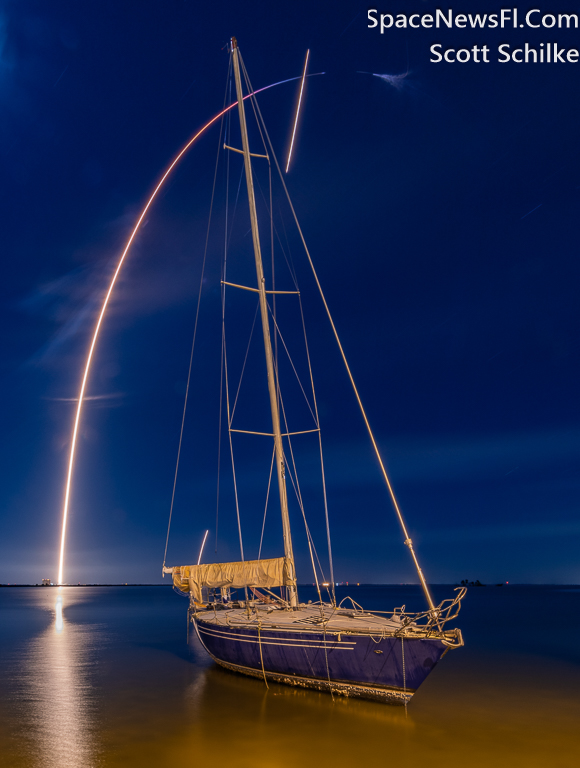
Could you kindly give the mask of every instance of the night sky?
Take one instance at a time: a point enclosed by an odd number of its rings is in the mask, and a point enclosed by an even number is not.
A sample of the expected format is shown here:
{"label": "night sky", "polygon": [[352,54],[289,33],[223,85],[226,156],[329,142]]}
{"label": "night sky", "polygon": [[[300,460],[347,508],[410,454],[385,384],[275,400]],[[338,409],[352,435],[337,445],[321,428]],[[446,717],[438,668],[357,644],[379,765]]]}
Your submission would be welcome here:
{"label": "night sky", "polygon": [[[192,134],[222,108],[227,82],[229,37],[236,35],[254,88],[300,75],[307,48],[311,51],[309,79],[287,184],[346,352],[428,581],[453,583],[465,578],[487,582],[576,583],[580,582],[580,476],[578,208],[580,204],[580,63],[497,63],[498,44],[580,46],[580,30],[552,29],[367,29],[367,4],[353,2],[165,2],[4,0],[0,5],[0,151],[2,155],[1,415],[0,584],[56,579],[62,503],[74,409],[92,326],[125,241],[162,170]],[[69,582],[159,582],[219,132],[218,124],[193,147],[154,206],[121,274],[98,344],[81,429],[71,508],[65,579]],[[300,280],[321,419],[337,582],[415,582],[416,578],[304,256],[289,234],[293,262]],[[240,558],[224,440],[217,554],[215,528],[220,359],[219,287],[225,176],[222,156],[175,509],[167,564],[194,563],[205,528],[211,529],[205,557],[221,561]],[[235,438],[246,558],[257,556],[272,444],[265,438]],[[298,86],[294,81],[261,94],[259,102],[278,157],[286,157]],[[323,561],[325,538],[320,495],[315,483],[316,443],[308,436],[292,445],[301,456],[307,517]],[[242,186],[230,260],[232,278],[253,279],[246,194]],[[254,314],[255,300],[232,296],[231,352],[234,388]],[[429,47],[438,41],[447,49],[489,45],[490,63],[430,63]],[[264,367],[255,343],[248,358],[258,382],[246,405],[259,405],[262,414],[241,428],[269,429]],[[301,514],[291,505],[299,582],[312,582]],[[263,556],[283,554],[276,506],[269,504]],[[437,4],[418,0],[374,7],[380,12],[429,13]],[[453,12],[498,12],[501,6],[468,0]],[[544,2],[541,13],[571,11],[567,6]],[[407,75],[394,84],[366,73]],[[239,184],[241,161],[234,159],[231,185]],[[291,391],[287,406],[298,414],[300,397]]]}

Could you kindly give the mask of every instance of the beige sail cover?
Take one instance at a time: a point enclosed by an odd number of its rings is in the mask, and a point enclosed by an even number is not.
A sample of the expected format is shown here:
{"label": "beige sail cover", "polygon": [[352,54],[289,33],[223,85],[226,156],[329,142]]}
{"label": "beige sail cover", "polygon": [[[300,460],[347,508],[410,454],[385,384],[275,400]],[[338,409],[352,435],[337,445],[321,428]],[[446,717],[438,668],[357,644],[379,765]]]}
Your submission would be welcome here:
{"label": "beige sail cover", "polygon": [[196,602],[202,602],[202,587],[216,588],[227,587],[231,588],[292,586],[296,584],[296,580],[292,572],[287,557],[278,558],[226,563],[180,566],[163,569],[167,573],[172,573],[174,586],[184,593],[191,592]]}

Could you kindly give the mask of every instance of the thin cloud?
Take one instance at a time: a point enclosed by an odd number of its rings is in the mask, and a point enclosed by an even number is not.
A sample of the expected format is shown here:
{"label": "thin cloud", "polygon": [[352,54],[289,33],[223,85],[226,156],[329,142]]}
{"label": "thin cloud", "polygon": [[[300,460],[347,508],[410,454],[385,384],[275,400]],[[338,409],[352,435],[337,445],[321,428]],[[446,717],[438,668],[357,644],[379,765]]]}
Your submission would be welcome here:
{"label": "thin cloud", "polygon": [[459,528],[436,528],[430,529],[427,536],[429,541],[454,542],[492,540],[505,540],[514,539],[519,541],[523,538],[531,539],[536,538],[574,536],[580,536],[580,521],[563,521],[561,522],[505,523],[493,525],[482,525]]}
{"label": "thin cloud", "polygon": [[[27,363],[33,365],[48,363],[59,357],[68,343],[81,335],[88,338],[117,264],[129,222],[134,223],[134,212],[129,212],[102,227],[105,232],[104,242],[90,245],[74,254],[75,260],[84,264],[53,280],[39,285],[20,301],[17,306],[20,311],[48,321],[54,329],[51,337],[29,357]],[[173,218],[165,229],[173,233],[173,239],[161,249],[154,237],[141,238],[136,244],[120,276],[107,311],[107,318],[118,326],[134,322],[136,318],[151,315],[193,300],[196,295],[203,252],[201,247],[192,248],[189,228],[178,218]]]}
{"label": "thin cloud", "polygon": [[[118,400],[126,396],[124,392],[117,392],[115,393],[110,393],[95,395],[88,395],[84,397],[84,402],[95,401],[99,401],[97,402]],[[44,399],[56,402],[67,402],[74,403],[78,402],[78,397],[47,397],[42,399]]]}
{"label": "thin cloud", "polygon": [[[476,436],[472,438],[451,436],[385,439],[378,436],[382,454],[394,483],[436,483],[461,482],[485,479],[500,479],[517,470],[518,474],[548,467],[557,467],[576,460],[580,449],[580,429],[563,429],[551,431],[500,433]],[[380,472],[373,457],[370,443],[361,440],[333,446],[325,449],[325,465],[335,487],[357,487],[381,481]]]}

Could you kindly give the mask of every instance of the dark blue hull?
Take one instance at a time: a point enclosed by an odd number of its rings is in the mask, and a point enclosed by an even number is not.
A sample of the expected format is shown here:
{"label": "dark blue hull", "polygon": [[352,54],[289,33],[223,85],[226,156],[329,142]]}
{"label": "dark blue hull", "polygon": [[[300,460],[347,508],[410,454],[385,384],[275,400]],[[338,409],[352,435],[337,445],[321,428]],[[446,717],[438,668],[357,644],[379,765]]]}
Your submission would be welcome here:
{"label": "dark blue hull", "polygon": [[194,621],[200,641],[214,660],[226,667],[250,675],[267,678],[281,682],[344,694],[404,704],[422,683],[448,648],[439,638],[389,637],[350,633],[338,634],[306,629],[298,631],[292,630],[223,625],[196,617]]}

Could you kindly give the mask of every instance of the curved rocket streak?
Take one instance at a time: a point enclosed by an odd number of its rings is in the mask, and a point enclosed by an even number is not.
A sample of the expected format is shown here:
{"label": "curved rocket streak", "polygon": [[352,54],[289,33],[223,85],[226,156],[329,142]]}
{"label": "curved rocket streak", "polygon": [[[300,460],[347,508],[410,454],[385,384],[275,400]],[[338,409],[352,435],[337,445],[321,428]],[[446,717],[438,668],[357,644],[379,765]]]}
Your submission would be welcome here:
{"label": "curved rocket streak", "polygon": [[[175,157],[163,174],[141,213],[121,255],[107,292],[95,327],[86,362],[78,399],[78,403],[73,428],[63,509],[63,516],[58,576],[58,585],[63,584],[64,557],[66,536],[66,529],[78,432],[89,372],[97,340],[102,323],[113,289],[126,257],[145,217],[155,198],[167,179],[181,159],[197,139],[209,128],[226,113],[238,105],[236,101],[221,111],[205,124],[186,144]],[[300,77],[294,77],[264,87],[246,95],[244,99],[281,84],[300,79]]]}

